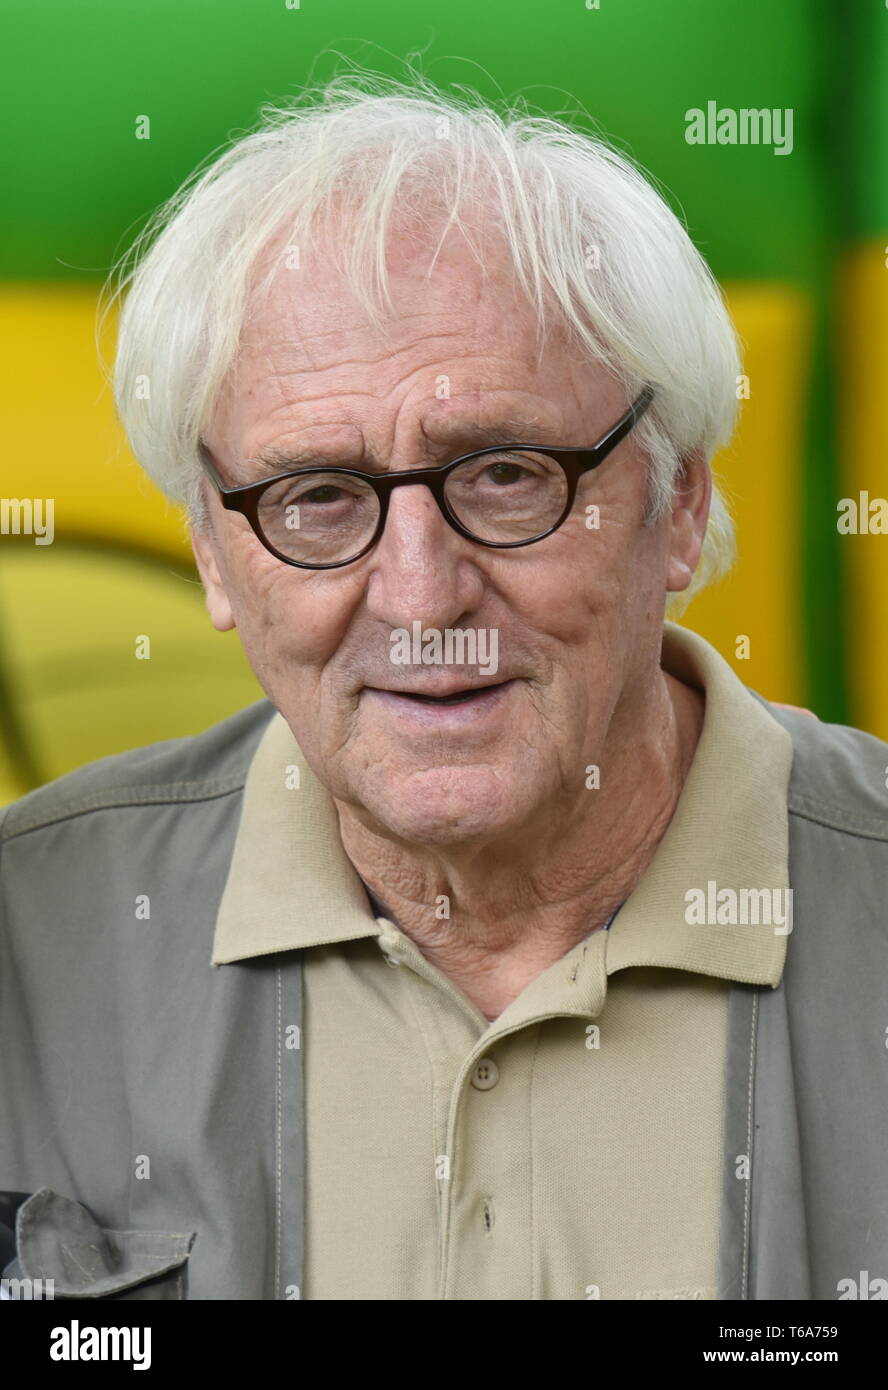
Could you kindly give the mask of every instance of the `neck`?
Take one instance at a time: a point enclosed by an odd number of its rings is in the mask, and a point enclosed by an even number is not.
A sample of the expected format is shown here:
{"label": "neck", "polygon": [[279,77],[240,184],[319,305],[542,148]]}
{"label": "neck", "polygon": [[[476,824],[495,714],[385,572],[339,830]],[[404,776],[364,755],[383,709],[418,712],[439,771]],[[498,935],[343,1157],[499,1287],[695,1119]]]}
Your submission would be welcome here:
{"label": "neck", "polygon": [[547,810],[532,833],[451,851],[407,845],[360,821],[348,805],[337,802],[341,837],[346,854],[394,923],[414,941],[425,957],[455,983],[487,1018],[495,1018],[538,974],[602,925],[630,894],[653,857],[675,811],[702,729],[706,700],[701,692],[684,685],[658,668],[641,739],[636,720],[624,737],[618,721],[613,719],[599,763],[609,789],[607,796],[587,792],[579,801]]}

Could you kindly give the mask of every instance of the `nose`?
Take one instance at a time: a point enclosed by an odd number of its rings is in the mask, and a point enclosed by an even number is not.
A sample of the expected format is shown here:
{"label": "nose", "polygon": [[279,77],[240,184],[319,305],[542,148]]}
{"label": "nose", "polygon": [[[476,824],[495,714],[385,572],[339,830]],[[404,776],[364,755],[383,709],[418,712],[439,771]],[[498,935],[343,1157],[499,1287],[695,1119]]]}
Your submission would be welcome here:
{"label": "nose", "polygon": [[415,621],[441,629],[454,625],[481,602],[486,580],[478,562],[486,549],[461,536],[452,528],[428,487],[423,484],[401,486],[392,490],[384,532],[369,556],[370,568],[367,590],[367,605],[370,615],[393,627],[409,627]]}

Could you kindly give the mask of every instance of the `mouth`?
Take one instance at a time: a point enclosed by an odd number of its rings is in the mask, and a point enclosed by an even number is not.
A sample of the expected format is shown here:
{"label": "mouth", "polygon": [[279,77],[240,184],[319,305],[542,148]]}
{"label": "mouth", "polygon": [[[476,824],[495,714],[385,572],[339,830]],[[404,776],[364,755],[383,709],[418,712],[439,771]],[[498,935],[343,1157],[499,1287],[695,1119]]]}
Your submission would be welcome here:
{"label": "mouth", "polygon": [[423,703],[446,705],[460,703],[502,689],[510,681],[502,681],[490,684],[458,687],[452,687],[445,691],[426,691],[405,689],[374,687],[366,687],[375,692],[409,699]]}
{"label": "mouth", "polygon": [[445,706],[463,703],[477,697],[487,695],[501,688],[507,682],[501,682],[492,685],[480,687],[468,687],[443,695],[435,695],[412,691],[393,691],[387,692],[422,703]]}
{"label": "mouth", "polygon": [[[365,687],[364,693],[388,708],[406,714],[413,712],[415,718],[426,724],[437,717],[444,718],[444,711],[452,711],[450,718],[473,721],[487,711],[496,708],[516,683],[510,679],[498,683],[452,688],[441,692]],[[436,716],[436,711],[441,711],[440,716]]]}

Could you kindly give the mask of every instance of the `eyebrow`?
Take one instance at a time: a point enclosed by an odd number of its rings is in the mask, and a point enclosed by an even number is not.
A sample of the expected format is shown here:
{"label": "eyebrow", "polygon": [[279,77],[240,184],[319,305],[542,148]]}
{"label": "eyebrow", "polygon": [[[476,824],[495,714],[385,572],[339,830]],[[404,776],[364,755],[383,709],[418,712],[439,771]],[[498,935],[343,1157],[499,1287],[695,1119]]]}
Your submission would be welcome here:
{"label": "eyebrow", "polygon": [[[440,437],[426,440],[426,452],[449,455],[453,458],[490,446],[526,443],[555,444],[561,431],[553,424],[549,425],[539,421],[534,422],[518,417],[507,417],[491,425],[452,421],[436,423],[436,432]],[[341,468],[355,467],[368,472],[392,471],[380,467],[374,458],[357,461],[340,446],[328,447],[314,445],[302,448],[291,446],[263,450],[239,465],[240,469],[271,475],[314,465]]]}

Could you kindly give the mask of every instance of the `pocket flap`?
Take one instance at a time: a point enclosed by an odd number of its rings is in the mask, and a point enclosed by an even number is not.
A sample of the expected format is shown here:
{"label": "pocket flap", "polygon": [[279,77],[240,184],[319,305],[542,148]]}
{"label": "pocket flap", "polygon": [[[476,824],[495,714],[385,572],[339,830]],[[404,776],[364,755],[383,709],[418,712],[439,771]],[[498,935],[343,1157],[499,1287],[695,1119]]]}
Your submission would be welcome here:
{"label": "pocket flap", "polygon": [[19,1207],[16,1220],[18,1262],[23,1276],[32,1279],[53,1279],[54,1297],[96,1298],[121,1291],[174,1270],[186,1261],[197,1233],[109,1229],[99,1225],[85,1206],[44,1186]]}

